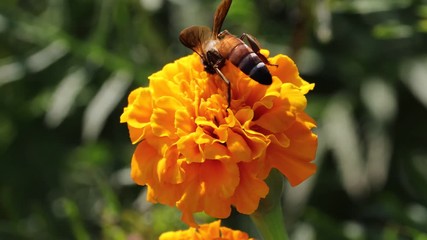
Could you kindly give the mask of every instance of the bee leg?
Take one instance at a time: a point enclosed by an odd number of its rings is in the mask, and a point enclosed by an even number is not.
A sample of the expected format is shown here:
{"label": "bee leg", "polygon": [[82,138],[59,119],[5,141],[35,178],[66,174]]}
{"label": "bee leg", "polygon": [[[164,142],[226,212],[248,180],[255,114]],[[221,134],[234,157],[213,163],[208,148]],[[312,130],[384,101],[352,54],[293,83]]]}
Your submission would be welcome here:
{"label": "bee leg", "polygon": [[266,57],[260,53],[260,45],[256,38],[249,34],[243,33],[240,39],[243,40],[246,38],[251,48],[257,55],[266,65],[273,66],[277,66],[279,65],[270,63]]}
{"label": "bee leg", "polygon": [[227,101],[228,103],[227,108],[231,107],[230,106],[231,100],[231,87],[230,82],[220,70],[218,67],[214,67],[214,69],[216,72],[222,79],[227,85]]}

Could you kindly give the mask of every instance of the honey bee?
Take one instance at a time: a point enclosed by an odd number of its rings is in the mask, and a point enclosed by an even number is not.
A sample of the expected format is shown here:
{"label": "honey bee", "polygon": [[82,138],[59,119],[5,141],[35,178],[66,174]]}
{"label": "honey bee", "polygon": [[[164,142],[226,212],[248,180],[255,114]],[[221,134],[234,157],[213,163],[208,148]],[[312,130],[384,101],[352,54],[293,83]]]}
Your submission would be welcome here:
{"label": "honey bee", "polygon": [[[205,71],[211,74],[218,74],[224,81],[227,85],[228,96],[227,97],[229,107],[231,100],[231,89],[230,82],[221,71],[227,59],[235,66],[252,79],[263,85],[270,85],[272,82],[272,77],[266,65],[275,65],[270,63],[265,56],[260,53],[260,47],[254,37],[244,32],[240,38],[233,35],[226,30],[220,32],[221,28],[233,0],[222,0],[215,13],[212,31],[207,26],[191,26],[181,31],[179,38],[182,44],[195,52],[201,57]],[[245,39],[249,42],[249,46],[242,41]]]}

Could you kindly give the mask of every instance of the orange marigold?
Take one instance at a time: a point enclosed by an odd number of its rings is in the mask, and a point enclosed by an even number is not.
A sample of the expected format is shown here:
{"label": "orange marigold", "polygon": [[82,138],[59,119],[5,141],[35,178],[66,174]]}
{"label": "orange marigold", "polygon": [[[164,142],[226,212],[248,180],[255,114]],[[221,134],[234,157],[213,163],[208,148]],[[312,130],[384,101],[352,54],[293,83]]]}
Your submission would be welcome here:
{"label": "orange marigold", "polygon": [[166,65],[161,71],[155,73],[149,77],[150,82],[148,87],[135,89],[129,96],[128,103],[121,117],[121,123],[127,122],[132,143],[137,145],[131,164],[131,175],[135,183],[148,186],[148,201],[175,206],[183,212],[182,220],[192,226],[197,226],[192,213],[203,211],[211,216],[218,218],[229,217],[232,205],[241,213],[250,214],[257,209],[259,201],[267,195],[269,189],[264,181],[272,168],[276,168],[287,177],[291,185],[296,186],[315,172],[316,166],[311,162],[314,158],[317,146],[317,136],[310,130],[315,127],[315,123],[304,111],[306,104],[305,94],[313,88],[315,84],[310,84],[300,78],[296,65],[288,56],[278,55],[268,60],[277,66],[268,66],[274,82],[269,86],[262,85],[251,79],[227,61],[222,71],[230,81],[232,90],[232,101],[227,109],[227,86],[219,76],[205,73],[199,55],[193,54]]}
{"label": "orange marigold", "polygon": [[213,222],[209,224],[203,224],[196,228],[191,228],[187,230],[183,230],[172,232],[168,232],[164,233],[160,236],[159,240],[253,240],[253,238],[249,238],[247,233],[241,231],[235,230],[225,227],[220,227],[221,221],[219,220]]}

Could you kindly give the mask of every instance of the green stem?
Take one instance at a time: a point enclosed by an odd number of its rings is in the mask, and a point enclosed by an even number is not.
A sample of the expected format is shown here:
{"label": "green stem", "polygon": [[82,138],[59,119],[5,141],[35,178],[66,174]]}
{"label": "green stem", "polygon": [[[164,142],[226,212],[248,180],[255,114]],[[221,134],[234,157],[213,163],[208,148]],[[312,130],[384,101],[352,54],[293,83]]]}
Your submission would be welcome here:
{"label": "green stem", "polygon": [[251,218],[264,240],[288,240],[287,232],[285,227],[284,218],[282,212],[281,201],[281,197],[283,190],[283,178],[280,172],[273,169],[266,181],[270,188],[269,193],[266,198],[261,200],[258,208],[251,216]]}

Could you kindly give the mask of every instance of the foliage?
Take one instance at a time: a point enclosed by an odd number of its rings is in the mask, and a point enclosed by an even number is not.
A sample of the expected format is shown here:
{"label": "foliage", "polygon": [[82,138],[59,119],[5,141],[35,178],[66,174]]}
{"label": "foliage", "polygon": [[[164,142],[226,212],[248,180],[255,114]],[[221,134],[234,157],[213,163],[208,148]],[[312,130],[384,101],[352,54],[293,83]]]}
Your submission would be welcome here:
{"label": "foliage", "polygon": [[[163,232],[186,227],[179,222],[179,213],[173,209],[144,202],[144,188],[136,186],[129,180],[129,164],[133,149],[129,143],[126,125],[119,125],[119,117],[126,103],[126,97],[131,89],[147,84],[147,77],[167,63],[191,52],[178,42],[179,30],[191,25],[210,25],[218,1],[196,0],[178,1],[166,0],[115,1],[111,0],[1,0],[0,8],[0,239],[155,239]],[[309,95],[308,110],[317,121],[320,146],[317,159],[319,170],[316,176],[297,188],[288,187],[284,198],[285,214],[292,239],[412,239],[427,239],[427,149],[427,113],[427,2],[422,0],[400,0],[378,1],[360,0],[280,1],[235,0],[223,27],[236,34],[247,32],[255,36],[272,54],[287,53],[296,60],[304,79],[317,85]],[[256,236],[244,217],[236,214],[224,223],[237,227]]]}

